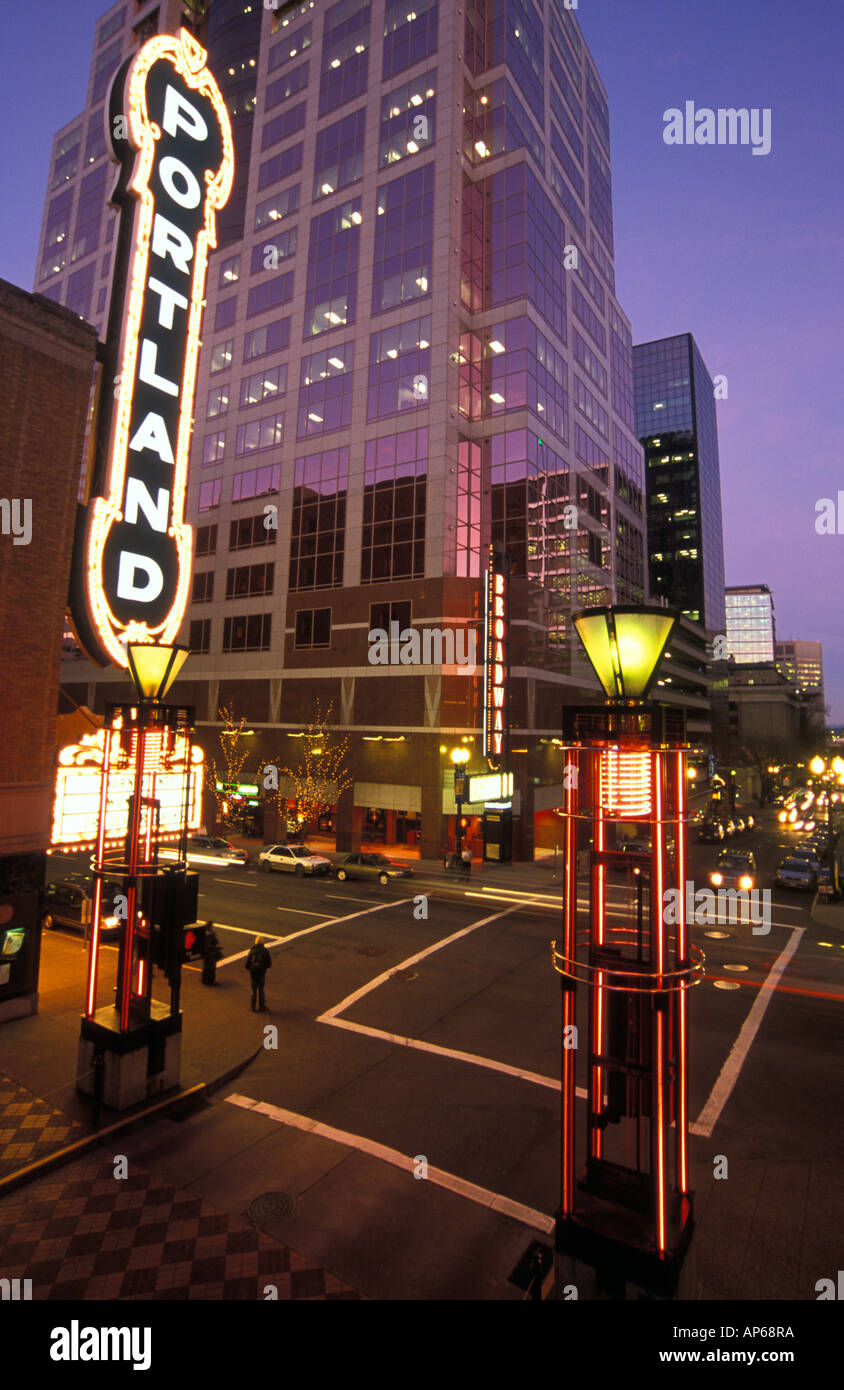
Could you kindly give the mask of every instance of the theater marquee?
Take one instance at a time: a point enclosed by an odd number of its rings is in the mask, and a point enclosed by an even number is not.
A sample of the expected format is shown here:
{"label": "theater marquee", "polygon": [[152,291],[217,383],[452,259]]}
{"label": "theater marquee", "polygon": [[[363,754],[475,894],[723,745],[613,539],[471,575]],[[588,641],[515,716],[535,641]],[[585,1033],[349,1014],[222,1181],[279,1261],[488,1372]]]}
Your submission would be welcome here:
{"label": "theater marquee", "polygon": [[96,663],[127,666],[126,642],[170,643],[176,639],[188,599],[192,552],[192,530],[184,521],[188,460],[208,254],[216,245],[216,214],[230,196],[234,167],[231,124],[219,87],[206,65],[206,52],[185,29],[152,38],[116,74],[109,105],[109,134],[113,156],[122,166],[112,201],[121,211],[98,426],[97,453],[87,500],[77,526],[70,613],[81,644]]}
{"label": "theater marquee", "polygon": [[510,612],[509,573],[509,561],[506,553],[499,545],[493,544],[490,549],[486,583],[485,610],[484,683],[483,750],[492,771],[506,770],[509,759],[509,721]]}

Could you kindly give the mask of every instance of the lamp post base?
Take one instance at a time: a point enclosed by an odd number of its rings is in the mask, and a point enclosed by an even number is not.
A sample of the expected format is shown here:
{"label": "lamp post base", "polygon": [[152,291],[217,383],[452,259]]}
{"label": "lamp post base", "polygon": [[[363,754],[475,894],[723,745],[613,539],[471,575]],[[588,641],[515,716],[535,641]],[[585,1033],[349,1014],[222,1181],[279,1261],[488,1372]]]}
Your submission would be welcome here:
{"label": "lamp post base", "polygon": [[92,1018],[82,1018],[77,1057],[77,1089],[114,1110],[125,1110],[178,1085],[180,1081],[182,1014],[171,1015],[169,1007],[153,999],[149,1020],[128,1032],[121,1032],[118,1011],[112,1007],[100,1008]]}
{"label": "lamp post base", "polygon": [[620,1208],[617,1204],[579,1190],[576,1215],[567,1217],[557,1215],[555,1226],[555,1290],[557,1299],[635,1300],[644,1298],[660,1300],[689,1299],[695,1296],[694,1223],[692,1198],[678,1198],[668,1213],[667,1247],[662,1257],[645,1235],[646,1223],[642,1214]]}

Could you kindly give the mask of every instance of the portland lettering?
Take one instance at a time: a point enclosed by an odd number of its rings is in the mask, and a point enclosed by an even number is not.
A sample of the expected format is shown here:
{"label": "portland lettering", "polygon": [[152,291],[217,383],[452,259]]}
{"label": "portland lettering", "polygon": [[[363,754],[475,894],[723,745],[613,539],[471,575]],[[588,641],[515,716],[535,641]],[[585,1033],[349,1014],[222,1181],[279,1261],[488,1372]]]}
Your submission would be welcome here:
{"label": "portland lettering", "polygon": [[186,607],[193,532],[183,521],[196,369],[208,254],[216,244],[215,215],[228,199],[233,175],[233,151],[229,119],[217,84],[205,65],[206,53],[185,29],[178,35],[152,38],[116,75],[110,105],[110,137],[121,171],[113,201],[122,209],[118,249],[123,255],[124,296],[115,295],[106,348],[107,372],[112,369],[120,388],[103,392],[95,494],[84,524],[84,564],[72,600],[73,618],[88,653],[101,664],[126,664],[125,641],[173,641]]}

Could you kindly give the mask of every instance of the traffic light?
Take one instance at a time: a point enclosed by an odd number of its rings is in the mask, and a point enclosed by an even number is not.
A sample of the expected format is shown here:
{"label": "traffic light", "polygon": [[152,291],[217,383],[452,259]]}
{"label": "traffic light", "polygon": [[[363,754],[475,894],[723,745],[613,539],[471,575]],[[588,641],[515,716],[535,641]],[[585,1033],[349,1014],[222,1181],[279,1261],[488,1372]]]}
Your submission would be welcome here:
{"label": "traffic light", "polygon": [[182,963],[184,952],[184,926],[196,920],[198,908],[198,873],[192,872],[164,872],[149,880],[152,904],[151,960],[169,975],[173,969]]}

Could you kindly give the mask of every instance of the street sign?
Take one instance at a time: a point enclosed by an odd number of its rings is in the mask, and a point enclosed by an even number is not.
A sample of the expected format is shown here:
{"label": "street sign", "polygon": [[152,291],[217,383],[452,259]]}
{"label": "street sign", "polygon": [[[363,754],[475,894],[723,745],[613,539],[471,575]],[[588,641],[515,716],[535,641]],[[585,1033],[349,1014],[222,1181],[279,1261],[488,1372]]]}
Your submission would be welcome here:
{"label": "street sign", "polygon": [[462,802],[468,800],[468,775],[465,770],[461,770],[455,769],[454,778],[454,794],[456,802]]}

